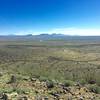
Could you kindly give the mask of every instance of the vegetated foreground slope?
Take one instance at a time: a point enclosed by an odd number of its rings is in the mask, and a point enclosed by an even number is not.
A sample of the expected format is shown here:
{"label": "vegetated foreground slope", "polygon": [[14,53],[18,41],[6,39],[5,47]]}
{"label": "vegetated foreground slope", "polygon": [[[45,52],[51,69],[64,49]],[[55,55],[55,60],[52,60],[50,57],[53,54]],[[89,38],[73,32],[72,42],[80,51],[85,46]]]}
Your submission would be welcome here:
{"label": "vegetated foreground slope", "polygon": [[[54,40],[49,40],[47,41],[1,41],[0,44],[0,92],[2,93],[6,93],[6,94],[2,94],[2,98],[3,98],[7,93],[8,97],[14,98],[12,100],[15,98],[24,98],[24,99],[21,100],[26,100],[25,98],[30,98],[30,100],[42,100],[40,99],[35,99],[38,98],[46,98],[45,100],[49,99],[52,100],[55,98],[58,99],[62,99],[66,100],[66,98],[73,98],[70,100],[81,100],[99,100],[100,98],[100,94],[99,96],[100,90],[100,76],[99,78],[100,72],[100,41],[96,41],[94,42],[93,40],[87,41],[74,41]],[[26,96],[27,97],[19,97],[23,95],[22,94]]]}

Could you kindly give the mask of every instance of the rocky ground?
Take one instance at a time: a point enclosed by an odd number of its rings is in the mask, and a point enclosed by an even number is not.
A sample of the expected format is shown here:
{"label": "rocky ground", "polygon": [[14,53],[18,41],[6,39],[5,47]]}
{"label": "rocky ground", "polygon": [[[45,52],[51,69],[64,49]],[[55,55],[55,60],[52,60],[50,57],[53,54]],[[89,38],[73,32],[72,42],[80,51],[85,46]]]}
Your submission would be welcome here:
{"label": "rocky ground", "polygon": [[47,80],[41,80],[37,78],[33,77],[29,78],[31,77],[17,77],[13,75],[3,75],[5,76],[1,76],[0,81],[0,100],[100,100],[100,94],[94,93],[94,92],[89,90],[85,85],[83,87],[82,85],[78,83],[73,83],[75,84],[71,85],[71,82],[65,84],[53,81]]}

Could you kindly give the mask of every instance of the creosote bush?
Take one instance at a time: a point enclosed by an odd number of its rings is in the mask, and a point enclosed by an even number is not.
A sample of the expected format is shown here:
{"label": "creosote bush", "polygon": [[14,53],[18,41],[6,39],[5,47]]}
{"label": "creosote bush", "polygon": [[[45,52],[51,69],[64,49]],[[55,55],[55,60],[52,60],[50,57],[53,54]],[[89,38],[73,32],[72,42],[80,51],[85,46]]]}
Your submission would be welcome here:
{"label": "creosote bush", "polygon": [[54,87],[54,84],[52,80],[47,80],[46,83],[47,88],[49,88],[49,89]]}
{"label": "creosote bush", "polygon": [[94,84],[95,85],[89,85],[88,88],[90,91],[95,93],[100,94],[100,87],[98,85]]}
{"label": "creosote bush", "polygon": [[63,84],[66,88],[67,87],[74,85],[74,82],[69,80],[67,80],[63,82]]}

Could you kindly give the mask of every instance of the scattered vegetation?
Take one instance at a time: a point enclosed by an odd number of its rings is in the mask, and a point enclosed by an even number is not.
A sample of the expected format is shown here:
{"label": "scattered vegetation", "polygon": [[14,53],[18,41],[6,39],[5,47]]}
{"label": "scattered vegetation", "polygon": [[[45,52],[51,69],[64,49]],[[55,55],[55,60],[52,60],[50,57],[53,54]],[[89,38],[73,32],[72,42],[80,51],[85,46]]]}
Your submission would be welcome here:
{"label": "scattered vegetation", "polygon": [[73,86],[74,84],[74,82],[69,80],[65,80],[63,83],[65,87]]}
{"label": "scattered vegetation", "polygon": [[97,85],[96,84],[92,85],[88,86],[88,87],[90,91],[95,93],[100,94],[100,87]]}
{"label": "scattered vegetation", "polygon": [[41,85],[37,86],[38,90],[34,90],[35,83],[38,85],[39,83],[43,83],[44,85],[43,86],[48,88],[48,92],[46,95],[50,95],[48,93],[54,91],[52,95],[56,95],[58,98],[59,94],[55,88],[58,87],[59,83],[62,83],[66,88],[67,89],[74,86],[77,82],[82,86],[89,84],[89,87],[88,87],[90,91],[99,94],[100,92],[100,76],[99,78],[100,72],[100,42],[98,41],[94,42],[96,43],[91,43],[93,42],[92,40],[88,42],[76,41],[62,41],[60,40],[52,41],[48,40],[50,41],[41,41],[43,42],[35,41],[13,41],[15,42],[10,41],[6,41],[0,42],[0,93],[11,93],[16,92],[19,94],[26,94],[35,95],[39,94],[39,89],[42,88]]}

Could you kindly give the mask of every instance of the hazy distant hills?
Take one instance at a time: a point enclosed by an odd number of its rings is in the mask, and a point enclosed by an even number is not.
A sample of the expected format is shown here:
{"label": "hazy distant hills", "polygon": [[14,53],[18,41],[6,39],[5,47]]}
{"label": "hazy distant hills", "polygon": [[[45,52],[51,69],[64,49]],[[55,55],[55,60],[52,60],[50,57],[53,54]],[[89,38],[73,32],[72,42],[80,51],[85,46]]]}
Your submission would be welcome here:
{"label": "hazy distant hills", "polygon": [[75,40],[86,40],[84,41],[89,40],[100,41],[100,36],[73,36],[61,34],[57,34],[53,33],[55,34],[46,34],[34,35],[30,34],[24,35],[8,35],[4,36],[2,35],[0,36],[0,40],[5,40],[9,41],[18,40],[26,40],[24,41],[31,40],[39,41],[50,40],[72,40],[70,41]]}
{"label": "hazy distant hills", "polygon": [[66,36],[62,34],[54,34],[48,35],[50,34],[45,34],[35,35],[29,34],[27,35],[8,35],[4,36],[2,35],[0,36],[0,40],[43,40],[56,39],[62,39],[66,38]]}

